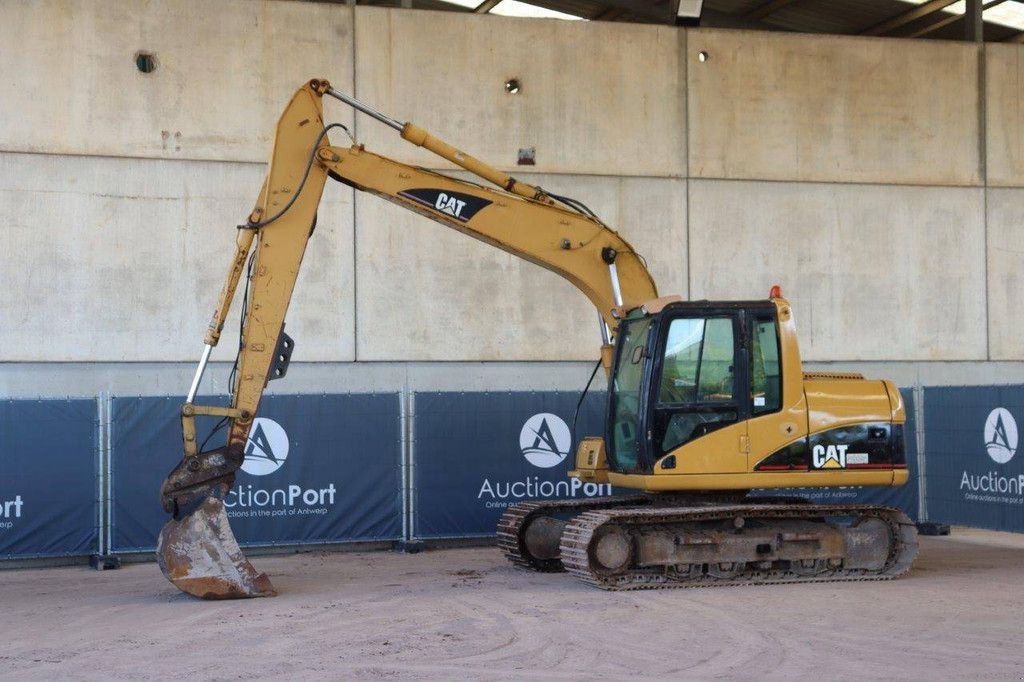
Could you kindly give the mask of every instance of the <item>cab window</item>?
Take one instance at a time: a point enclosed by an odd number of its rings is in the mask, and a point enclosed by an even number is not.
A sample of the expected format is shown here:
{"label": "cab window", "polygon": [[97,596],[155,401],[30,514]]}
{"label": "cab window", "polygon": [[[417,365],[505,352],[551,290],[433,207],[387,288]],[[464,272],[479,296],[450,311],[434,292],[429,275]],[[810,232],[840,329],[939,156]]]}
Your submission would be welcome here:
{"label": "cab window", "polygon": [[653,441],[662,454],[705,434],[737,421],[737,408],[734,398],[736,392],[734,319],[729,316],[699,318],[679,318],[671,321],[667,334],[661,365],[662,369],[653,426]]}
{"label": "cab window", "polygon": [[756,415],[774,412],[781,408],[781,382],[779,341],[777,327],[773,318],[756,318],[751,328],[751,388],[752,414]]}
{"label": "cab window", "polygon": [[663,362],[659,396],[659,403],[674,404],[731,400],[734,394],[735,378],[733,367],[734,344],[732,318],[689,318],[673,320],[668,331]]}

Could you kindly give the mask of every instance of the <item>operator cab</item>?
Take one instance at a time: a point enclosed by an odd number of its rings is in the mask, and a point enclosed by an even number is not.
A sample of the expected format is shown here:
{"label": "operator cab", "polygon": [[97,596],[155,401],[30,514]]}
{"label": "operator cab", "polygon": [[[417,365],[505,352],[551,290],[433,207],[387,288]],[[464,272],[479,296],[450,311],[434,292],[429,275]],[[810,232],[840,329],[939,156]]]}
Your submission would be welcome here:
{"label": "operator cab", "polygon": [[609,386],[609,417],[606,437],[608,462],[611,471],[630,474],[650,474],[656,461],[676,449],[718,429],[760,415],[778,411],[781,407],[781,354],[777,307],[772,300],[741,302],[671,302],[653,313],[642,307],[630,311],[620,323],[613,368]]}

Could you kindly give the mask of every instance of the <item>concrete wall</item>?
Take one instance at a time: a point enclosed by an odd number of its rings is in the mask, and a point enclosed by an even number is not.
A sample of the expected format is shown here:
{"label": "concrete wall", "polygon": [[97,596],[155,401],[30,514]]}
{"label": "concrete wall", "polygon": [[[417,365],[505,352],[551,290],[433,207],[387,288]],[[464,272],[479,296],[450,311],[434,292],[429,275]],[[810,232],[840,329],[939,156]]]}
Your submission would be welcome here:
{"label": "concrete wall", "polygon": [[[289,93],[308,77],[325,77],[351,91],[353,75],[353,20],[351,10],[318,3],[239,0],[37,0],[0,3],[0,78],[4,95],[0,100],[0,150],[35,153],[265,162],[275,123]],[[135,69],[134,54],[142,50],[156,54],[158,69],[148,76]]]}
{"label": "concrete wall", "polygon": [[[1024,381],[1023,313],[1016,306],[1024,208],[1024,46],[990,44],[983,52],[961,43],[810,36],[478,16],[267,0],[170,0],[162,2],[43,0],[33,3],[0,3],[0,209],[7,218],[7,248],[0,252],[0,349],[0,395],[182,392],[223,275],[237,223],[246,216],[259,189],[275,118],[296,86],[317,75],[401,120],[410,120],[491,163],[591,205],[645,255],[663,293],[729,298],[762,297],[777,282],[794,302],[805,358],[821,367],[870,368],[906,382]],[[555,276],[371,197],[331,184],[288,320],[299,365],[278,390],[324,390],[430,382],[450,388],[576,388],[585,381],[598,344],[595,313],[581,296]],[[446,170],[448,164],[404,143],[390,130],[332,101],[326,117],[348,124],[368,147],[405,161]],[[154,52],[159,68],[144,75],[133,64],[137,50]],[[535,147],[537,164],[524,174],[515,162],[522,147]],[[236,340],[229,330],[217,357],[229,361]],[[503,92],[508,78],[521,80],[520,95]]]}
{"label": "concrete wall", "polygon": [[745,181],[691,180],[691,258],[705,267],[693,268],[693,298],[764,298],[771,283],[780,284],[793,303],[804,358],[815,360],[986,360],[984,194],[982,189],[806,183],[776,183]]}
{"label": "concrete wall", "polygon": [[[703,30],[691,32],[689,41],[690,171],[692,177],[893,184],[976,185],[980,183],[977,102],[977,51],[969,44],[872,38],[844,38],[743,31]],[[707,61],[696,58],[703,51]]]}
{"label": "concrete wall", "polygon": [[1000,45],[986,45],[986,109],[988,164],[988,183],[995,187],[1024,187],[1024,86],[1024,49],[1019,45]]}
{"label": "concrete wall", "polygon": [[[259,164],[0,153],[0,205],[6,218],[2,273],[5,290],[2,331],[5,361],[175,361],[195,358],[234,250],[237,229],[254,201],[264,174]],[[352,189],[341,186],[328,187],[315,234],[296,287],[295,305],[289,311],[288,332],[302,342],[302,358],[317,361],[354,359],[353,329],[354,293],[351,246],[353,239]],[[226,327],[223,344],[226,353],[238,346],[236,321]]]}
{"label": "concrete wall", "polygon": [[[515,170],[519,148],[534,147],[537,151],[535,172],[682,178],[686,173],[686,142],[685,33],[674,28],[642,25],[532,20],[359,8],[356,14],[356,96],[405,120],[411,120],[493,165]],[[455,168],[437,156],[410,145],[385,128],[362,118],[358,131],[367,145],[400,160],[431,168]],[[521,81],[521,93],[510,97],[503,84],[512,78]]]}
{"label": "concrete wall", "polygon": [[[600,339],[595,309],[572,285],[553,273],[458,233],[441,229],[418,215],[381,200],[357,201],[357,356],[362,360],[550,360],[596,358]],[[555,192],[581,198],[608,223],[616,226],[646,258],[659,286],[667,292],[681,291],[686,281],[686,181],[658,178],[518,174],[525,182],[538,183]],[[652,207],[650,211],[633,210],[636,205]]]}

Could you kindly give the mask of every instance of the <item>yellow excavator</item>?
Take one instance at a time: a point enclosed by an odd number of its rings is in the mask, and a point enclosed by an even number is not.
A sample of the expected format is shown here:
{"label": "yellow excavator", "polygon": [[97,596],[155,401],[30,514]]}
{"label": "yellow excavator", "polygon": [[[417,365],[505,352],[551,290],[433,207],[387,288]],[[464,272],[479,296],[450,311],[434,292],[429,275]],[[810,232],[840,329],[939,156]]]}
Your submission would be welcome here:
{"label": "yellow excavator", "polygon": [[[916,527],[899,509],[868,505],[816,505],[791,496],[751,496],[753,489],[836,486],[899,486],[908,480],[904,440],[905,409],[899,392],[891,381],[872,381],[855,374],[803,373],[792,309],[776,286],[765,301],[685,301],[677,296],[660,297],[642,256],[582,203],[517,180],[434,137],[415,124],[398,122],[315,78],[297,90],[279,120],[268,172],[254,209],[239,230],[229,272],[205,338],[205,347],[181,413],[185,457],[161,485],[161,504],[171,517],[160,533],[157,558],[164,575],[182,591],[205,599],[273,596],[274,586],[245,558],[229,526],[223,500],[244,458],[245,445],[268,380],[284,377],[295,344],[284,331],[285,316],[327,177],[376,195],[559,274],[578,288],[595,305],[602,342],[600,358],[608,379],[608,416],[604,435],[581,440],[571,476],[638,492],[597,499],[522,502],[507,509],[497,528],[498,544],[512,563],[535,571],[567,571],[589,583],[607,589],[758,583],[884,579],[906,573],[917,554]],[[331,147],[327,132],[344,126],[324,123],[323,97],[336,98],[399,132],[405,138],[497,187],[491,188],[412,166],[369,152],[361,145]],[[246,282],[230,408],[194,403],[212,348],[216,346],[241,278]],[[219,417],[228,427],[227,443],[207,451],[197,443],[196,420],[198,416]]]}

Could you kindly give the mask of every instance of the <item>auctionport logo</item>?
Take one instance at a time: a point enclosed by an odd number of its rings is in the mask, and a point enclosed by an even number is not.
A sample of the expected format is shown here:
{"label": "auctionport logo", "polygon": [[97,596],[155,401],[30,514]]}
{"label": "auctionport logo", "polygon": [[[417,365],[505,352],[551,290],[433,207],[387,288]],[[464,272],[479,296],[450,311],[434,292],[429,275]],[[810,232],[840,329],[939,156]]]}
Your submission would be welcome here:
{"label": "auctionport logo", "polygon": [[[228,491],[224,501],[229,517],[276,517],[314,515],[324,515],[335,505],[337,489],[332,482],[311,487],[307,484],[291,483],[274,488],[264,488],[259,484],[236,482],[235,487]],[[265,476],[279,470],[288,459],[290,446],[289,438],[283,427],[272,419],[261,417],[255,419],[246,445],[242,471],[254,476]]]}
{"label": "auctionport logo", "polygon": [[[1011,473],[1007,475],[1004,469],[983,472],[969,471],[965,469],[962,473],[960,488],[965,500],[976,502],[992,502],[1005,504],[1024,505],[1024,474]],[[983,432],[985,448],[989,457],[999,465],[1005,465],[1014,457],[1018,444],[1018,431],[1016,421],[1010,412],[1001,406],[991,411],[985,421]]]}
{"label": "auctionport logo", "polygon": [[1005,464],[1012,459],[1016,451],[1018,443],[1018,433],[1016,421],[1007,409],[999,407],[992,410],[986,420],[984,430],[985,447],[989,455],[996,463]]}
{"label": "auctionport logo", "polygon": [[520,449],[524,457],[533,465],[540,468],[551,468],[563,462],[568,455],[571,444],[571,435],[568,426],[559,416],[549,413],[540,413],[534,415],[527,420],[521,430],[519,439]]}
{"label": "auctionport logo", "polygon": [[[540,473],[536,475],[527,474],[516,480],[492,480],[488,477],[483,480],[476,497],[489,509],[502,509],[521,500],[551,498],[569,499],[579,497],[607,496],[612,494],[611,485],[586,482],[576,478],[559,478],[559,472]],[[572,445],[570,429],[561,417],[550,413],[538,413],[529,418],[522,427],[519,436],[519,449],[524,458],[533,466],[543,469],[551,469],[565,461]],[[553,476],[557,480],[545,480]]]}
{"label": "auctionport logo", "polygon": [[287,459],[290,445],[288,437],[283,427],[273,420],[263,417],[258,417],[254,421],[246,446],[242,470],[251,475],[262,476],[274,473],[282,466]]}

